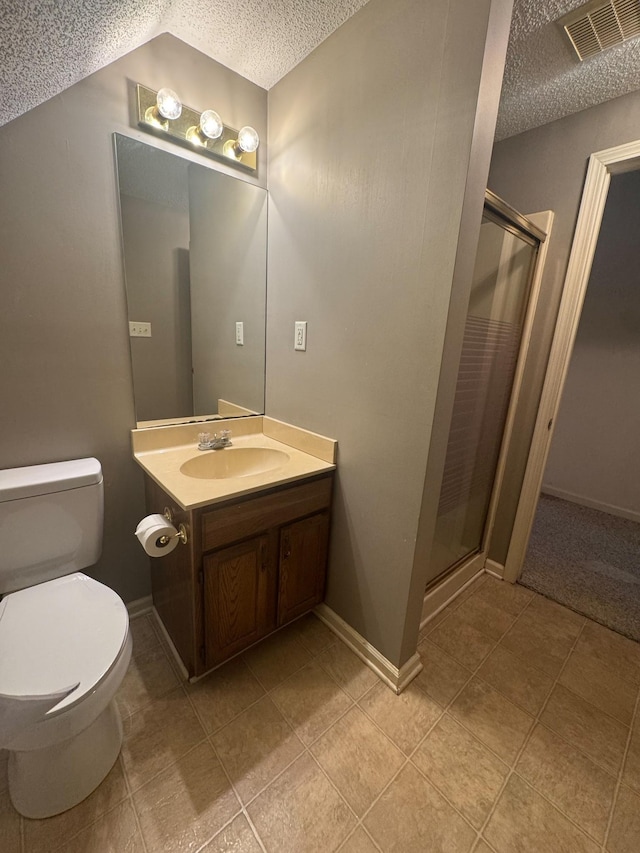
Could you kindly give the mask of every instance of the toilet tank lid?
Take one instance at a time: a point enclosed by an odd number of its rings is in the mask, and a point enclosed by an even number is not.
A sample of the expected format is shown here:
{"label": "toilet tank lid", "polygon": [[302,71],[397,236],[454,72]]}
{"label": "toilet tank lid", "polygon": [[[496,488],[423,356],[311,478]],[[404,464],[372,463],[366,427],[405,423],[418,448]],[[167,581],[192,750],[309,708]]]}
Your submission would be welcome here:
{"label": "toilet tank lid", "polygon": [[102,471],[100,462],[94,458],[84,458],[82,459],[43,464],[11,469],[0,470],[0,502],[23,499],[98,484],[102,481]]}

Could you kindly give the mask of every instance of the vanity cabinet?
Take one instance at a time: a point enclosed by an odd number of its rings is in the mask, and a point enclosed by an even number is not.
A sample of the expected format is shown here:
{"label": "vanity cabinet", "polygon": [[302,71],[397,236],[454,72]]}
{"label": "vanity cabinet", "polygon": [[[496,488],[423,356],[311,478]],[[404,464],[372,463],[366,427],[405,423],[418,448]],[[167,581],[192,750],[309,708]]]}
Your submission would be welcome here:
{"label": "vanity cabinet", "polygon": [[151,560],[153,602],[163,624],[190,676],[201,675],[311,609],[323,599],[326,574],[333,472],[250,495],[187,511],[180,508],[150,477],[146,477],[148,513],[170,510],[175,524],[185,523],[190,540],[165,556]]}

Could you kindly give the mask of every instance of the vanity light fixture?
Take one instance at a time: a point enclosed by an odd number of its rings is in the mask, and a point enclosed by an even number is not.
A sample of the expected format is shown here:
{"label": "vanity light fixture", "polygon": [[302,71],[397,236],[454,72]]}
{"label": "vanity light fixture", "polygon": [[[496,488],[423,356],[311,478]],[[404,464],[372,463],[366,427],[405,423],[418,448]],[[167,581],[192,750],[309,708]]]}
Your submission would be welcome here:
{"label": "vanity light fixture", "polygon": [[259,136],[253,127],[245,126],[238,131],[225,125],[218,113],[210,109],[200,113],[182,104],[177,94],[171,89],[163,88],[156,92],[137,83],[136,88],[138,115],[138,125],[145,130],[180,143],[217,159],[254,172],[258,164],[256,153],[259,143]]}

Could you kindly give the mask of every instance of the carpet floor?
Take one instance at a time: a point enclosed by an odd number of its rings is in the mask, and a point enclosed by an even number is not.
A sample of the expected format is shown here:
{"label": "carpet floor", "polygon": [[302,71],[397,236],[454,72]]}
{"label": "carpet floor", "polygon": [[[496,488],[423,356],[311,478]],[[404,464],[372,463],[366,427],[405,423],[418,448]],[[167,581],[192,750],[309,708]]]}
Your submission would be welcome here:
{"label": "carpet floor", "polygon": [[541,495],[523,570],[519,583],[631,638],[640,641],[640,524],[551,496]]}

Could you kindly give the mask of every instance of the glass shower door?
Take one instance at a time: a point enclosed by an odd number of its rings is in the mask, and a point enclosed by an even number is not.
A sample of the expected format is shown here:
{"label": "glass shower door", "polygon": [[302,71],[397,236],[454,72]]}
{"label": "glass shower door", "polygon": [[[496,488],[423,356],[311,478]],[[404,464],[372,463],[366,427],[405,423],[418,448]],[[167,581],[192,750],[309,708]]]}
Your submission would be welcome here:
{"label": "glass shower door", "polygon": [[474,557],[478,558],[478,569],[486,554],[486,530],[522,336],[538,242],[525,233],[521,233],[485,207],[473,279],[440,496],[434,543],[430,560],[428,584],[432,584]]}

